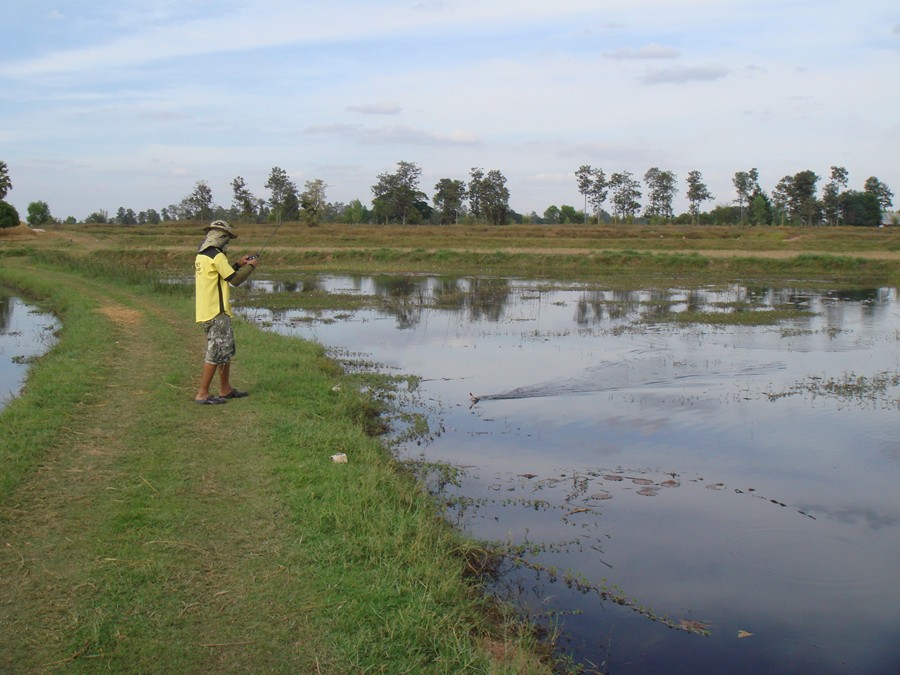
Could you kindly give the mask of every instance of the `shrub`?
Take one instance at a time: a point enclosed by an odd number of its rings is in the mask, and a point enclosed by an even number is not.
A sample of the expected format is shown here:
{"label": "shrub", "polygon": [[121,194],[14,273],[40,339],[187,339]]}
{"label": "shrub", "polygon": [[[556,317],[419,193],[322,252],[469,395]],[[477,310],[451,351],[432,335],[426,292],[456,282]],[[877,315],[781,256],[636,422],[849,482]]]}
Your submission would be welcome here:
{"label": "shrub", "polygon": [[0,228],[9,228],[19,226],[20,222],[19,215],[16,209],[10,204],[4,201],[0,200]]}

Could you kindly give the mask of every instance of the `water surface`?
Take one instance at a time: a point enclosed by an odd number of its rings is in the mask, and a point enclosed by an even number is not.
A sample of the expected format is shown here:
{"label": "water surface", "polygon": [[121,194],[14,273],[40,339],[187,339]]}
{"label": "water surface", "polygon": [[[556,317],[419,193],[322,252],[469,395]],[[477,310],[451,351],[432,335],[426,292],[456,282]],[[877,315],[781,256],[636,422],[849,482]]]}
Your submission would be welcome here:
{"label": "water surface", "polygon": [[58,323],[52,315],[38,310],[21,299],[0,289],[0,410],[6,407],[9,400],[18,394],[25,380],[30,363],[49,349],[55,340],[53,334],[58,328]]}
{"label": "water surface", "polygon": [[[900,673],[900,386],[900,299],[895,288],[840,293],[738,285],[725,288],[629,291],[504,279],[332,276],[299,281],[291,289],[382,296],[384,309],[328,312],[246,310],[248,318],[421,377],[434,438],[400,448],[401,455],[451,463],[463,470],[458,484],[445,487],[449,518],[478,538],[521,547],[522,567],[509,566],[496,588],[562,628],[562,647],[597,671],[621,673],[768,672],[793,673]],[[675,321],[692,313],[768,312],[795,309],[795,317],[773,325],[725,325]],[[284,290],[280,284],[256,282],[256,290]]]}

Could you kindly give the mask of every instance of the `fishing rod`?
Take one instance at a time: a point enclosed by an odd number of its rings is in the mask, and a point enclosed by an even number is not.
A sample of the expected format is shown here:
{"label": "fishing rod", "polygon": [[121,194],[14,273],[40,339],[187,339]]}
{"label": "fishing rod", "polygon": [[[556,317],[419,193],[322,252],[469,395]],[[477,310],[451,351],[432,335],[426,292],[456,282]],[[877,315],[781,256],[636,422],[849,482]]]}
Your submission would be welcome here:
{"label": "fishing rod", "polygon": [[277,214],[276,223],[275,227],[257,253],[248,257],[248,260],[254,260],[258,259],[278,230],[281,226],[282,222],[281,217],[281,213],[280,208]]}

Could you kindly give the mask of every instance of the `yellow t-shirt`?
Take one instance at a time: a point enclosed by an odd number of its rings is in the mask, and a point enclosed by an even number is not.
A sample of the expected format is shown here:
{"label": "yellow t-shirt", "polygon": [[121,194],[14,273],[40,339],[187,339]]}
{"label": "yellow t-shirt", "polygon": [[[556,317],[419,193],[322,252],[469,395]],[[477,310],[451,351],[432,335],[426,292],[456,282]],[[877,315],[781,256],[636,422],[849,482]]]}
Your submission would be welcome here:
{"label": "yellow t-shirt", "polygon": [[222,252],[214,248],[210,248],[197,254],[195,261],[195,287],[196,309],[196,322],[204,322],[213,318],[223,311],[232,317],[232,311],[230,303],[229,285],[226,280],[236,272]]}

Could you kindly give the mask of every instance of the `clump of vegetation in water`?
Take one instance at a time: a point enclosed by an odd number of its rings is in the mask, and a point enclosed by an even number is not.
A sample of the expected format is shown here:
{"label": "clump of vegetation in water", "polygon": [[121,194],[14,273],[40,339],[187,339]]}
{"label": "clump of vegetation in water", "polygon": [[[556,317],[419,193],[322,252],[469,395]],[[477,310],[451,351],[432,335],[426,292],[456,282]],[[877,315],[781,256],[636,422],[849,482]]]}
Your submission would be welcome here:
{"label": "clump of vegetation in water", "polygon": [[732,311],[724,312],[696,312],[692,311],[666,314],[655,316],[647,322],[660,323],[695,324],[753,326],[776,325],[783,322],[816,316],[814,312],[802,310],[778,309],[769,310],[747,309],[736,308]]}
{"label": "clump of vegetation in water", "polygon": [[811,376],[805,381],[797,383],[785,391],[765,394],[771,402],[791,396],[806,394],[814,396],[828,397],[843,401],[850,401],[859,403],[882,404],[900,408],[900,398],[892,398],[888,396],[888,389],[900,385],[900,371],[883,371],[869,377],[851,372],[836,378],[825,378],[818,376]]}

